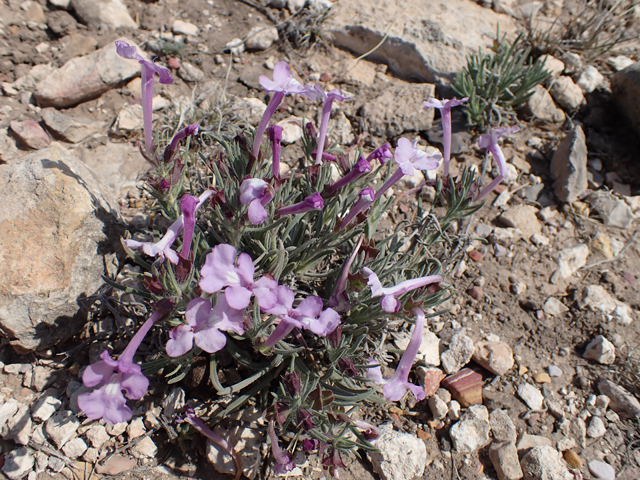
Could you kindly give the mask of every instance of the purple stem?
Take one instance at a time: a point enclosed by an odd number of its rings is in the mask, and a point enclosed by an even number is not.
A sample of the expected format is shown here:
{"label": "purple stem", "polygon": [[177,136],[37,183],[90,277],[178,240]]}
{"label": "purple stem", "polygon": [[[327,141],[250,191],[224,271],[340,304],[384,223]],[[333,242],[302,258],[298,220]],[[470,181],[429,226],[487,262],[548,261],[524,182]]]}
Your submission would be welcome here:
{"label": "purple stem", "polygon": [[322,162],[322,155],[324,147],[328,126],[333,100],[332,96],[328,96],[325,101],[323,107],[318,144],[316,158],[316,165],[320,165]]}
{"label": "purple stem", "polygon": [[441,111],[443,131],[443,139],[444,161],[444,177],[447,177],[449,174],[449,165],[451,153],[452,125],[451,127],[451,107],[445,106]]}
{"label": "purple stem", "polygon": [[155,323],[158,320],[167,313],[166,310],[158,309],[152,315],[143,325],[134,336],[129,343],[119,358],[119,361],[125,363],[133,363],[133,358],[143,339]]}
{"label": "purple stem", "polygon": [[[336,161],[336,157],[334,155],[324,152],[322,154],[322,159],[324,160],[333,161],[335,162]],[[313,150],[312,153],[312,155],[317,155],[318,150]]]}
{"label": "purple stem", "polygon": [[286,93],[278,91],[273,93],[273,95],[265,111],[258,127],[255,133],[255,136],[253,148],[253,155],[257,158],[260,148],[261,139],[271,118],[281,103]]}
{"label": "purple stem", "polygon": [[502,180],[504,177],[503,175],[499,175],[476,196],[475,201],[479,200],[494,189]]}
{"label": "purple stem", "polygon": [[143,118],[145,141],[145,147],[148,154],[152,154],[153,144],[152,120],[153,104],[152,106],[153,96],[154,78],[155,72],[143,63],[141,63],[141,90],[142,96]]}
{"label": "purple stem", "polygon": [[181,209],[184,216],[184,228],[182,252],[181,254],[183,258],[189,258],[191,244],[195,227],[195,213],[199,200],[194,196],[187,194],[181,200]]}

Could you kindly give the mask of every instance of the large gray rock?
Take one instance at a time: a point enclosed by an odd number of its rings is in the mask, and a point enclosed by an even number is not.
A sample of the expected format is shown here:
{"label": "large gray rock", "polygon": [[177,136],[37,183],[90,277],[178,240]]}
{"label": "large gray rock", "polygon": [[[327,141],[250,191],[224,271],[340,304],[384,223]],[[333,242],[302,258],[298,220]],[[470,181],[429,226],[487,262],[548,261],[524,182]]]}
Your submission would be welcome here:
{"label": "large gray rock", "polygon": [[361,55],[375,48],[384,38],[390,23],[394,21],[385,41],[366,58],[370,60],[387,64],[393,73],[402,78],[425,82],[433,82],[443,79],[451,80],[460,69],[466,65],[466,54],[477,53],[479,48],[491,49],[498,24],[501,34],[513,35],[516,29],[514,22],[510,17],[484,8],[470,0],[424,0],[412,3],[409,9],[407,2],[400,0],[355,0],[347,2],[336,2],[331,10],[335,13],[325,24],[333,36],[335,45]]}
{"label": "large gray rock", "polygon": [[454,445],[455,450],[460,453],[471,453],[487,445],[490,441],[489,434],[490,430],[489,415],[487,409],[484,405],[475,405],[470,407],[465,414],[461,417],[460,421],[452,426],[450,430],[450,435]]}
{"label": "large gray rock", "polygon": [[614,98],[619,109],[626,115],[637,132],[640,134],[640,62],[636,62],[613,75],[611,82],[611,87]]}
{"label": "large gray rock", "polygon": [[416,477],[421,478],[425,469],[427,452],[423,441],[411,434],[395,431],[390,423],[380,426],[381,436],[372,443],[378,448],[380,452],[369,452],[369,456],[375,472],[379,474],[382,480],[412,479]]}
{"label": "large gray rock", "polygon": [[576,200],[578,196],[586,190],[588,186],[587,175],[587,147],[584,132],[580,126],[576,126],[564,139],[554,154],[551,164],[551,175],[554,181],[554,190],[557,197],[564,202],[572,202]]}
{"label": "large gray rock", "polygon": [[3,234],[0,238],[0,329],[16,349],[26,351],[53,345],[77,333],[84,323],[85,317],[80,306],[83,299],[95,293],[101,285],[104,260],[101,252],[107,243],[106,232],[116,230],[109,225],[118,217],[118,205],[104,190],[84,163],[58,144],[54,143],[50,147],[27,156],[20,161],[0,166],[0,228]]}
{"label": "large gray rock", "polygon": [[434,109],[423,110],[422,102],[435,95],[435,86],[431,84],[406,84],[391,87],[387,89],[380,95],[371,101],[364,104],[360,107],[360,112],[368,132],[374,135],[391,137],[400,135],[408,131],[423,131],[431,128],[434,116]]}
{"label": "large gray rock", "polygon": [[636,218],[628,204],[607,191],[598,191],[589,195],[588,200],[593,210],[601,216],[604,225],[626,229],[630,227],[633,221]]}
{"label": "large gray rock", "polygon": [[524,480],[573,480],[573,476],[568,470],[567,465],[558,451],[551,446],[541,445],[532,448],[521,460],[521,465],[524,475]]}
{"label": "large gray rock", "polygon": [[109,28],[113,29],[122,28],[137,28],[137,24],[130,15],[125,4],[122,0],[72,0],[71,5],[75,11],[78,18],[84,23],[95,29],[104,28]]}
{"label": "large gray rock", "polygon": [[[88,56],[71,59],[36,85],[34,96],[40,106],[45,107],[50,106],[61,108],[71,106],[96,97],[109,90],[140,74],[140,64],[135,60],[125,59],[117,55],[115,44],[112,42]],[[123,40],[131,45],[136,45],[130,40],[123,37]]]}

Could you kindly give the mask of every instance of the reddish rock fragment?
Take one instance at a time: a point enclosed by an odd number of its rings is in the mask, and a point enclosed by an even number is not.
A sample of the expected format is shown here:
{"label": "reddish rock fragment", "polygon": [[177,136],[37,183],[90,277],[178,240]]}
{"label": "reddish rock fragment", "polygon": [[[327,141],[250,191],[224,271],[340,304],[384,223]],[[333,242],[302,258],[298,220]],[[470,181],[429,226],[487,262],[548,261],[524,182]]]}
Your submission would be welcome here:
{"label": "reddish rock fragment", "polygon": [[31,149],[37,150],[47,148],[51,142],[49,137],[42,127],[35,120],[27,120],[23,121],[12,121],[10,125],[11,130],[22,144]]}
{"label": "reddish rock fragment", "polygon": [[331,79],[331,74],[327,73],[329,72],[325,72],[321,75],[320,80],[323,82],[329,82]]}
{"label": "reddish rock fragment", "polygon": [[174,57],[170,57],[167,61],[167,64],[168,68],[176,70],[180,68],[181,66],[179,60]]}
{"label": "reddish rock fragment", "polygon": [[441,387],[445,388],[450,391],[453,397],[464,407],[468,407],[472,405],[479,405],[483,403],[482,392],[483,380],[481,374],[469,368],[464,368],[457,373],[448,377],[442,382]]}
{"label": "reddish rock fragment", "polygon": [[481,300],[484,296],[483,290],[482,287],[477,286],[473,286],[468,292],[471,297],[477,300]]}
{"label": "reddish rock fragment", "polygon": [[478,262],[482,260],[482,253],[476,250],[472,250],[472,251],[468,253],[469,258],[475,262]]}
{"label": "reddish rock fragment", "polygon": [[427,398],[432,397],[440,387],[440,385],[445,376],[444,372],[442,370],[435,368],[425,370],[424,387],[425,392]]}

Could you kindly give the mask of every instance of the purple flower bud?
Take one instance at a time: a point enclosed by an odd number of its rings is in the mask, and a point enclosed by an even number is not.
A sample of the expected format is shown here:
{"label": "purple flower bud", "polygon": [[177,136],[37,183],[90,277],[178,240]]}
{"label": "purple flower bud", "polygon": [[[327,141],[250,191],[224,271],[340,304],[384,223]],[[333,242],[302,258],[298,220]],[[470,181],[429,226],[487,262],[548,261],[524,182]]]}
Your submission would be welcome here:
{"label": "purple flower bud", "polygon": [[181,254],[183,258],[188,259],[190,255],[190,249],[195,226],[195,215],[196,209],[199,203],[199,199],[191,195],[187,194],[181,198],[181,210],[184,217],[184,223],[183,246]]}
{"label": "purple flower bud", "polygon": [[327,338],[332,348],[337,349],[340,344],[342,333],[342,325],[338,325],[335,330],[328,335],[327,334]]}
{"label": "purple flower bud", "polygon": [[169,145],[164,152],[164,162],[168,164],[173,158],[178,148],[179,141],[189,136],[197,135],[199,130],[199,124],[196,123],[188,126],[180,131],[174,136]]}
{"label": "purple flower bud", "polygon": [[[329,300],[329,306],[339,312],[348,311],[353,307],[349,300],[349,297],[346,291],[346,286],[350,268],[362,244],[364,237],[361,236],[349,258],[346,261],[340,277],[337,282],[335,289]],[[332,346],[337,349],[337,343],[336,346]]]}
{"label": "purple flower bud", "polygon": [[316,427],[312,420],[312,416],[308,410],[302,408],[297,412],[296,419],[298,423],[302,425],[306,432]]}
{"label": "purple flower bud", "polygon": [[340,224],[340,228],[345,228],[358,214],[366,209],[374,202],[375,198],[375,193],[373,189],[369,187],[366,187],[360,192],[358,201],[353,205],[351,209],[347,215]]}
{"label": "purple flower bud", "polygon": [[375,149],[366,159],[369,163],[370,162],[376,159],[382,164],[385,164],[389,159],[393,158],[393,154],[391,151],[391,145],[388,143],[386,143],[381,146]]}
{"label": "purple flower bud", "polygon": [[309,211],[316,210],[322,210],[324,206],[324,201],[319,193],[314,193],[301,202],[287,207],[284,207],[276,211],[276,215],[291,215],[305,213]]}
{"label": "purple flower bud", "polygon": [[358,375],[358,372],[353,361],[345,357],[341,357],[338,361],[338,366],[341,372],[351,377],[354,377]]}
{"label": "purple flower bud", "polygon": [[326,188],[326,192],[328,196],[332,196],[334,194],[339,190],[345,186],[355,181],[364,175],[372,170],[370,163],[361,156],[349,173],[348,173],[332,185]]}
{"label": "purple flower bud", "polygon": [[336,89],[326,93],[316,81],[315,85],[307,86],[307,96],[313,100],[322,98],[324,101],[320,126],[320,131],[318,140],[318,144],[316,156],[316,165],[320,165],[322,160],[322,155],[324,147],[333,100],[343,101],[352,98],[340,90]]}

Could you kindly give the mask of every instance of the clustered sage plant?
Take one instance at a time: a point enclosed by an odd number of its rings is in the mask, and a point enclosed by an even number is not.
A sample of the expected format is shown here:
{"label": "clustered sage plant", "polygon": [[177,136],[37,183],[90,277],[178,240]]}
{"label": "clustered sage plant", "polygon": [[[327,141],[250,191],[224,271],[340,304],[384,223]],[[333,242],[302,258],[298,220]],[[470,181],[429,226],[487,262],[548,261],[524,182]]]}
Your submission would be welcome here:
{"label": "clustered sage plant", "polygon": [[[100,361],[85,368],[82,379],[86,387],[101,387],[79,396],[79,405],[89,418],[117,424],[133,417],[126,400],[141,400],[148,391],[149,375],[162,371],[171,385],[184,379],[196,358],[206,357],[210,365],[210,381],[218,395],[209,400],[217,409],[210,414],[206,402],[191,401],[176,421],[180,435],[193,428],[234,458],[237,479],[243,467],[233,444],[210,428],[249,403],[263,410],[277,474],[294,469],[294,453],[316,454],[329,475],[337,478],[344,456],[354,449],[376,450],[372,443],[381,433],[375,425],[360,418],[358,407],[364,402],[401,401],[409,389],[417,402],[425,399],[425,389],[409,380],[428,315],[452,294],[443,277],[453,265],[453,251],[460,251],[466,239],[447,232],[450,225],[480,209],[479,200],[499,183],[501,175],[479,193],[479,180],[467,169],[455,180],[449,174],[451,130],[445,126],[445,175],[430,183],[436,190],[436,201],[427,207],[418,199],[416,221],[378,228],[394,201],[401,178],[419,171],[437,170],[443,155],[425,153],[413,139],[400,138],[394,151],[388,142],[366,155],[360,144],[351,159],[336,146],[325,148],[332,100],[347,100],[349,95],[336,89],[326,93],[318,83],[305,86],[295,80],[286,62],[277,63],[271,80],[261,76],[260,83],[273,96],[253,137],[250,131],[232,138],[218,136],[196,123],[177,132],[160,155],[151,135],[151,117],[145,117],[145,155],[155,166],[145,187],[170,225],[162,235],[154,230],[154,238],[123,239],[123,246],[132,261],[142,267],[143,291],[105,279],[110,285],[138,296],[154,311],[116,361],[105,349]],[[287,93],[325,102],[318,136],[311,124],[305,125],[305,155],[287,175],[280,172],[282,128],[268,123]],[[389,363],[381,341],[391,324],[413,326],[408,345],[391,376],[385,379],[380,367]],[[152,327],[158,327],[163,350],[156,359],[141,366],[134,362],[135,353]],[[217,354],[224,351],[243,380],[231,385],[222,385]],[[497,143],[500,135],[514,131],[501,129],[481,137],[480,144],[493,154],[503,175],[504,158]],[[217,145],[217,155],[180,151],[180,141],[192,137],[202,144]],[[147,72],[143,86],[143,104],[153,95],[153,74],[163,69],[140,59]],[[450,122],[449,109],[463,101],[427,99],[424,105],[443,109],[442,122]],[[117,41],[118,52],[126,58],[141,59],[132,46]],[[333,182],[334,169],[342,176]]]}

